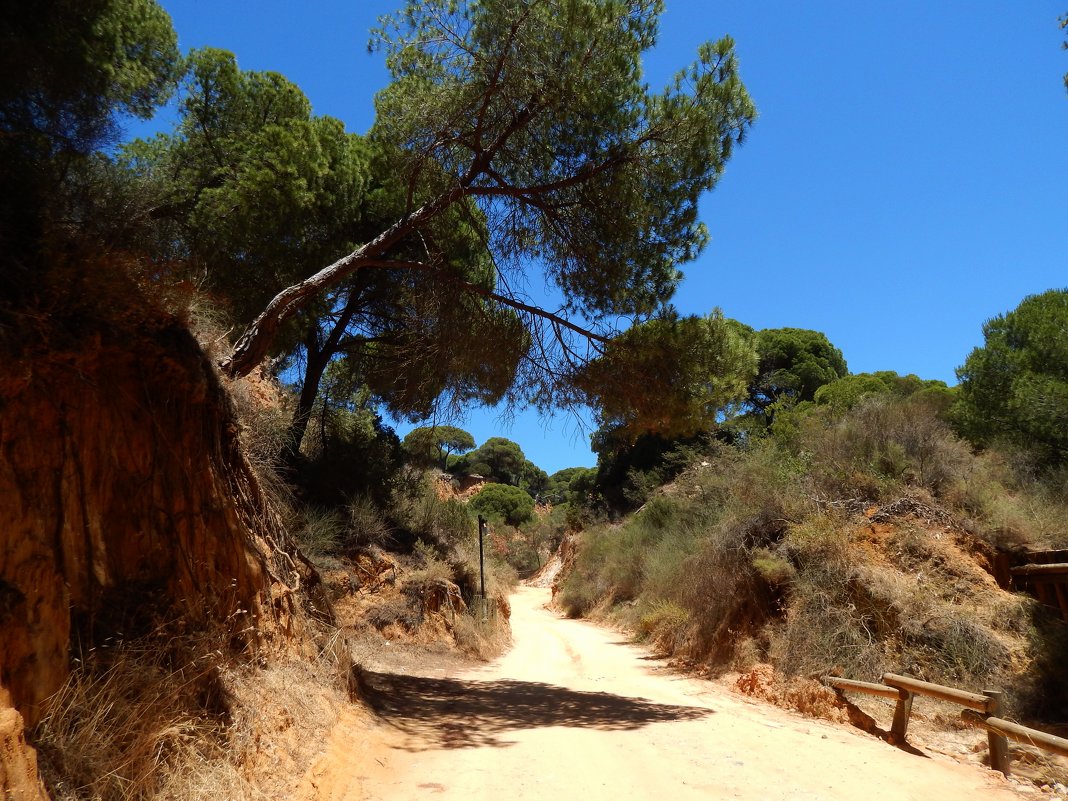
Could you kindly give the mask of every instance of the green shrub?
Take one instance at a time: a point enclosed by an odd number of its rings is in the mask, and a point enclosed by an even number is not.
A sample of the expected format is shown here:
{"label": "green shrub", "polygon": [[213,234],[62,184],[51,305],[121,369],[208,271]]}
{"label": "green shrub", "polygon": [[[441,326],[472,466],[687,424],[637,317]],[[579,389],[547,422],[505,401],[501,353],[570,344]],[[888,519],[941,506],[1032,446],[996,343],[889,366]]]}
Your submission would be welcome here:
{"label": "green shrub", "polygon": [[[419,540],[433,544],[441,555],[449,554],[462,542],[471,540],[476,534],[476,527],[465,503],[452,499],[443,500],[438,495],[432,480],[425,476],[420,476],[417,480],[404,486],[395,496],[391,513],[397,528],[405,533],[404,539],[409,546]],[[394,538],[399,539],[395,532]]]}
{"label": "green shrub", "polygon": [[947,492],[947,502],[958,510],[968,527],[995,547],[1009,549],[1024,546],[1039,549],[1068,547],[1068,469],[1050,470],[1036,474],[1030,470],[1030,465],[1020,463],[1018,451],[1010,448],[1006,451],[989,450],[977,456],[971,463],[969,472]]}
{"label": "green shrub", "polygon": [[796,576],[796,571],[792,563],[782,555],[766,548],[758,548],[752,552],[752,565],[757,572],[769,585],[776,586],[789,584]]}
{"label": "green shrub", "polygon": [[614,537],[618,530],[607,526],[594,526],[583,532],[576,555],[575,563],[562,584],[558,600],[567,615],[574,617],[587,615],[610,595],[613,581],[607,570],[607,557],[614,549]]}
{"label": "green shrub", "polygon": [[299,525],[294,532],[294,537],[302,552],[314,561],[337,553],[345,539],[345,523],[336,511],[314,507],[306,507],[302,513]]}
{"label": "green shrub", "polygon": [[501,484],[488,484],[470,500],[470,507],[492,520],[499,521],[518,527],[532,518],[534,511],[534,500],[528,493],[517,487]]}
{"label": "green shrub", "polygon": [[676,643],[681,637],[691,618],[691,613],[675,602],[662,600],[654,603],[650,610],[641,615],[638,626],[638,631],[641,636],[661,641],[668,640]]}
{"label": "green shrub", "polygon": [[872,500],[897,493],[902,485],[921,486],[937,495],[966,474],[971,458],[969,449],[938,416],[938,406],[916,395],[902,399],[887,393],[867,398],[848,411],[837,416],[821,412],[807,415],[798,425],[800,433],[795,438],[797,451],[809,454],[808,470],[821,494],[833,497],[860,497]]}

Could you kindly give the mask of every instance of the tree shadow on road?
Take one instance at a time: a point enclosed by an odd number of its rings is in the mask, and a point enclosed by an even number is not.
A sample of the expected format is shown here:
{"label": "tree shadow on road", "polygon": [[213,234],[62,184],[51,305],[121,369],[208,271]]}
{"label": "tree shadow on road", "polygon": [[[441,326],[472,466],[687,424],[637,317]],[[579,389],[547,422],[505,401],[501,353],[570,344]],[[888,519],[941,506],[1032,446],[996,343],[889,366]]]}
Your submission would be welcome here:
{"label": "tree shadow on road", "polygon": [[413,751],[437,748],[505,747],[513,743],[500,737],[503,733],[520,729],[561,726],[609,731],[636,730],[652,723],[698,719],[714,713],[708,708],[659,704],[640,698],[631,698],[607,693],[583,692],[543,683],[511,680],[483,681],[417,677],[408,675],[380,673],[354,668],[360,693],[370,708],[389,723],[422,743],[408,748]]}

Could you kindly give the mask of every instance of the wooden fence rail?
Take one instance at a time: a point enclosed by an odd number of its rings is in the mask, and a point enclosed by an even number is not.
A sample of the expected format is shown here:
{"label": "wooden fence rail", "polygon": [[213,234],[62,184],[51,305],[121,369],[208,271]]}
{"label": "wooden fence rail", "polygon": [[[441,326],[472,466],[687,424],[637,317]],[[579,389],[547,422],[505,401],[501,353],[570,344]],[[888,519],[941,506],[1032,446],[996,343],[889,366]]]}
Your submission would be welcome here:
{"label": "wooden fence rail", "polygon": [[1032,552],[1027,555],[1028,562],[1012,566],[1006,565],[996,568],[1001,572],[998,581],[1002,586],[1027,592],[1033,595],[1043,604],[1059,610],[1062,618],[1068,622],[1068,550],[1052,550],[1054,551]]}
{"label": "wooden fence rail", "polygon": [[970,709],[962,710],[961,718],[965,721],[1019,742],[1036,746],[1063,756],[1068,756],[1068,740],[1048,733],[1035,730],[1001,718],[984,716]]}
{"label": "wooden fence rail", "polygon": [[1068,757],[1068,740],[999,718],[1002,710],[1002,693],[998,691],[986,691],[980,694],[936,684],[888,672],[882,676],[883,684],[859,681],[831,676],[822,677],[824,683],[841,691],[853,691],[891,699],[896,701],[891,733],[896,743],[905,741],[914,695],[923,695],[963,706],[962,719],[987,730],[991,768],[1007,775],[1010,771],[1007,738],[1039,747]]}
{"label": "wooden fence rail", "polygon": [[1033,564],[1023,565],[1011,568],[1010,573],[1015,576],[1054,575],[1063,575],[1068,574],[1068,563],[1053,563],[1049,564]]}
{"label": "wooden fence rail", "polygon": [[988,696],[931,683],[892,673],[885,673],[882,678],[884,684],[906,690],[915,694],[923,695],[956,704],[985,713],[990,711],[991,700]]}
{"label": "wooden fence rail", "polygon": [[907,695],[907,691],[882,684],[872,683],[837,677],[824,677],[824,684],[846,690],[852,690],[883,697],[893,700],[901,700]]}

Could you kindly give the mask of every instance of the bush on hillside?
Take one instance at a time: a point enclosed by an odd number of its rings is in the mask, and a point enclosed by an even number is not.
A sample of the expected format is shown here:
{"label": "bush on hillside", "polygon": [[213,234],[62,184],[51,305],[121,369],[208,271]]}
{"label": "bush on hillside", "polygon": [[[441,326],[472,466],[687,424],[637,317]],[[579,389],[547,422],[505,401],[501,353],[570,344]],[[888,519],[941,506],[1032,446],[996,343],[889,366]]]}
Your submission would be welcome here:
{"label": "bush on hillside", "polygon": [[532,519],[534,512],[534,500],[527,492],[517,487],[501,484],[488,484],[476,495],[471,500],[469,505],[474,510],[492,520],[506,523],[513,526],[519,526]]}
{"label": "bush on hillside", "polygon": [[425,476],[418,476],[395,494],[391,510],[391,516],[397,529],[403,533],[403,543],[411,546],[420,541],[433,545],[441,555],[448,555],[461,544],[476,537],[476,527],[467,505],[458,500],[440,498],[431,479]]}
{"label": "bush on hillside", "polygon": [[342,408],[324,407],[320,404],[315,413],[319,418],[310,426],[303,445],[303,462],[293,476],[299,483],[304,496],[308,501],[322,506],[341,507],[352,497],[368,496],[377,507],[385,509],[390,506],[396,485],[400,478],[404,460],[399,438],[392,429],[385,425],[379,415],[366,409],[351,410]]}

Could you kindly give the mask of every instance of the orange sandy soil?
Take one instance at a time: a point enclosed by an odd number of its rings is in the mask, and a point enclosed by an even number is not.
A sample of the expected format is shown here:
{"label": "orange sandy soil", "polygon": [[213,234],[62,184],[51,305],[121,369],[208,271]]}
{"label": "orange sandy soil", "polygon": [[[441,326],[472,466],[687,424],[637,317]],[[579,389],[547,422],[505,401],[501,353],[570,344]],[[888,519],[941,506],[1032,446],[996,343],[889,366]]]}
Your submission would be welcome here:
{"label": "orange sandy soil", "polygon": [[581,621],[564,619],[548,609],[549,591],[525,586],[512,597],[513,649],[497,661],[471,669],[429,660],[405,673],[369,666],[363,673],[360,690],[367,709],[349,708],[334,727],[322,753],[302,779],[298,798],[337,801],[491,797],[514,799],[777,799],[991,801],[1043,795],[1032,783],[1006,778],[981,766],[968,738],[982,740],[982,734],[966,731],[955,745],[910,733],[910,746],[903,750],[848,726],[804,717],[732,691],[729,684],[681,676],[643,648],[624,641],[618,633]]}

